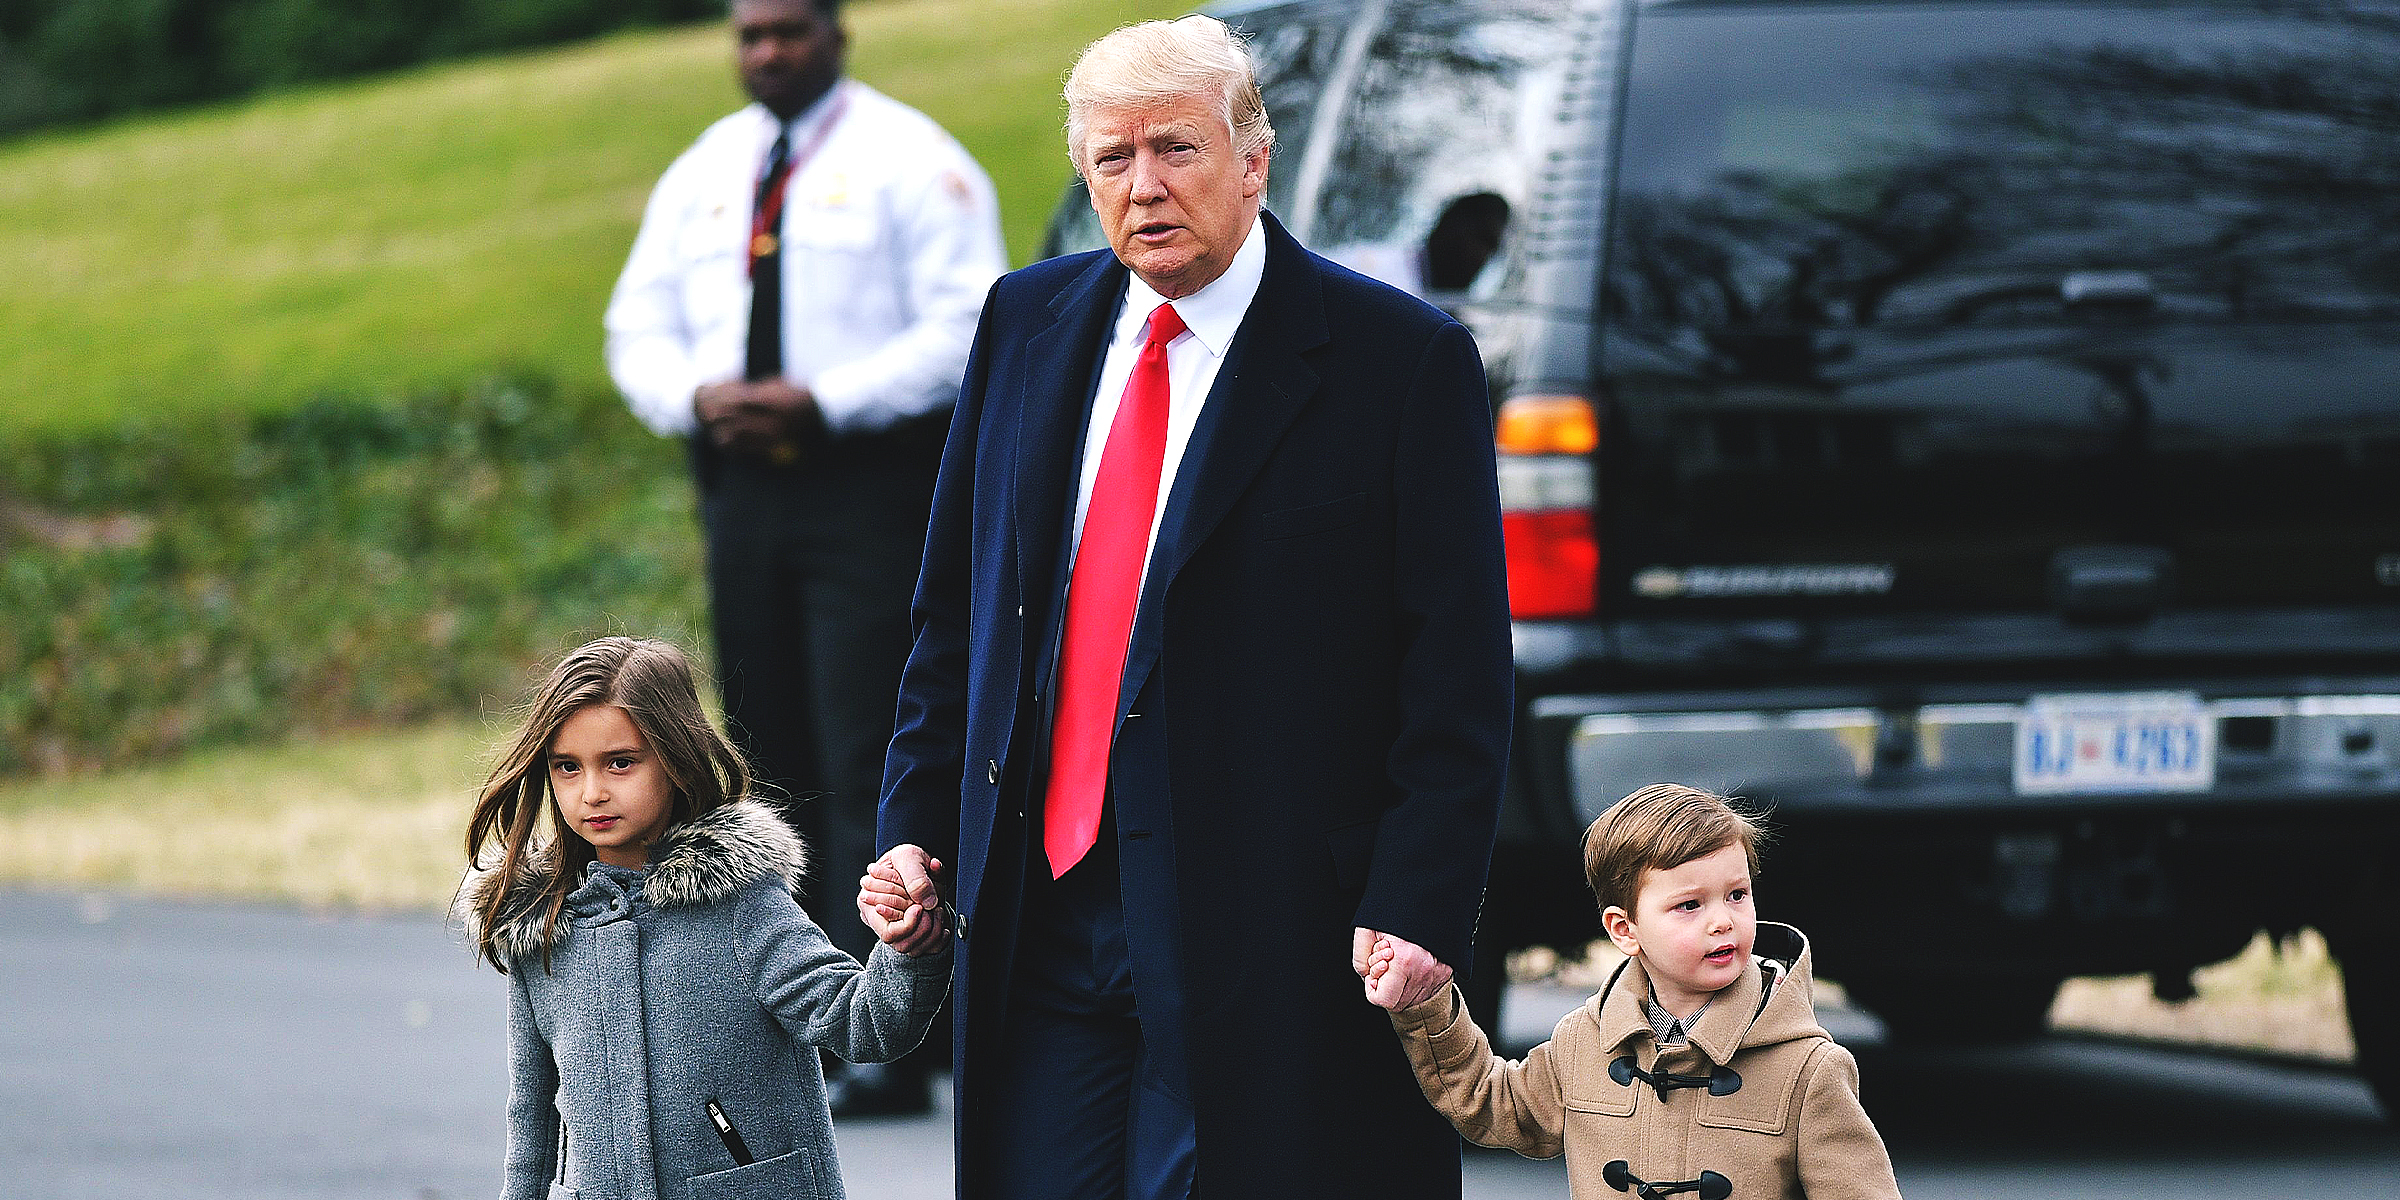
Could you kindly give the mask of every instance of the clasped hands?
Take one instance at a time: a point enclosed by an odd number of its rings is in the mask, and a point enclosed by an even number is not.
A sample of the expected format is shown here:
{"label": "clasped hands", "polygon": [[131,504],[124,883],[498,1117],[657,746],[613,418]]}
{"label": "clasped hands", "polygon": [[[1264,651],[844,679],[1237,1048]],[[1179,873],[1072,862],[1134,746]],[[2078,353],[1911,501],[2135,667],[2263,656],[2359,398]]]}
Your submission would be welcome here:
{"label": "clasped hands", "polygon": [[823,421],[810,390],[780,377],[753,381],[728,380],[703,385],[694,392],[693,410],[705,435],[719,449],[748,456],[781,460],[796,453],[798,448]]}
{"label": "clasped hands", "polygon": [[1361,927],[1354,929],[1352,967],[1363,981],[1366,1000],[1389,1011],[1416,1005],[1441,993],[1453,979],[1452,969],[1420,946],[1399,937]]}
{"label": "clasped hands", "polygon": [[938,952],[948,940],[951,909],[943,901],[936,880],[944,865],[919,847],[903,843],[876,860],[861,878],[857,903],[861,918],[880,940],[902,954],[918,957]]}
{"label": "clasped hands", "polygon": [[[857,904],[862,919],[879,939],[901,953],[918,956],[938,951],[950,933],[949,907],[943,901],[937,879],[944,866],[918,846],[905,844],[893,848],[869,867],[861,878]],[[1452,970],[1420,946],[1397,936],[1361,927],[1354,930],[1352,967],[1362,980],[1367,1001],[1387,1009],[1399,1009],[1431,999],[1452,981]]]}

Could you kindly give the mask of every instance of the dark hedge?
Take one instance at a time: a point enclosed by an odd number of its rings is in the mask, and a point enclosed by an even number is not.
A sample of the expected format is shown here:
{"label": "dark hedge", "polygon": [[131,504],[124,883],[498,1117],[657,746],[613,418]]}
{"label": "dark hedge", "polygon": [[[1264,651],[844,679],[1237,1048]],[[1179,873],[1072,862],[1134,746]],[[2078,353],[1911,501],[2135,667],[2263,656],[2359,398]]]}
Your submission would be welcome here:
{"label": "dark hedge", "polygon": [[0,774],[67,771],[153,759],[198,746],[500,708],[518,699],[534,664],[587,636],[627,631],[676,637],[705,662],[705,609],[691,488],[678,443],[650,435],[611,394],[574,395],[522,378],[386,403],[332,398],[246,423],[128,428],[100,436],[0,439]]}
{"label": "dark hedge", "polygon": [[724,14],[726,0],[14,0],[0,6],[0,137],[46,125],[93,119],[175,104],[242,96],[272,86],[341,77],[470,54],[562,43],[622,28],[698,19]]}

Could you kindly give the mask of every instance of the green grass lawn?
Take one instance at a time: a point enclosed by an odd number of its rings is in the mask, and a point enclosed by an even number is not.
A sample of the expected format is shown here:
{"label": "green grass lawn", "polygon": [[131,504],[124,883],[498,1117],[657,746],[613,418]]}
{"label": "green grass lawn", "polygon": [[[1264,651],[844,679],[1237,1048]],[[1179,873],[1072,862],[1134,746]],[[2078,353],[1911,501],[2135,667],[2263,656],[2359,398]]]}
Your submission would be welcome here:
{"label": "green grass lawn", "polygon": [[[248,103],[28,140],[0,152],[0,409],[15,428],[79,433],[121,423],[279,410],[316,394],[385,395],[519,369],[574,387],[604,385],[599,317],[655,177],[708,122],[739,104],[727,31],[713,24],[302,91]],[[1182,12],[1182,0],[888,0],[850,7],[854,74],[936,117],[968,146],[997,182],[1012,257],[1026,262],[1067,172],[1059,131],[1058,82],[1079,46],[1118,23]]]}
{"label": "green grass lawn", "polygon": [[491,748],[507,731],[471,718],[393,731],[299,739],[278,746],[207,751],[164,766],[115,771],[73,780],[26,779],[0,783],[0,880],[37,886],[105,888],[184,896],[280,900],[316,905],[387,909],[437,909],[447,904],[462,871],[464,822]]}

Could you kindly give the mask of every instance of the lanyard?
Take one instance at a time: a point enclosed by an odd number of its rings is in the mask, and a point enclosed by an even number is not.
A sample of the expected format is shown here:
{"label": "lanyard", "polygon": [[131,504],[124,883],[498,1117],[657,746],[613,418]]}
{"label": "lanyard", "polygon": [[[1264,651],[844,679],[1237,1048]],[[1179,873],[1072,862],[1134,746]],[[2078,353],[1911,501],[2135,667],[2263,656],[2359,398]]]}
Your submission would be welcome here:
{"label": "lanyard", "polygon": [[775,176],[768,181],[765,193],[755,207],[748,243],[748,261],[753,275],[757,259],[779,253],[779,239],[772,231],[778,228],[785,203],[789,181],[808,160],[823,146],[846,112],[848,94],[846,89],[837,94],[825,119],[810,140],[788,158]]}

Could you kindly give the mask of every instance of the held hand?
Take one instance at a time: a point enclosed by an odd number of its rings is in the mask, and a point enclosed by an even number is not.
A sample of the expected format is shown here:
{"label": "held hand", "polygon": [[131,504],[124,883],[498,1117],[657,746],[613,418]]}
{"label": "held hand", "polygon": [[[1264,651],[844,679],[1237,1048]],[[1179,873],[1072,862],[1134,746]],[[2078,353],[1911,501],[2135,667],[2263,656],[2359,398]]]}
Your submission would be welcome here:
{"label": "held hand", "polygon": [[1366,999],[1377,1006],[1395,1010],[1420,1003],[1435,996],[1452,981],[1452,970],[1427,951],[1403,938],[1361,928],[1354,931],[1353,966],[1363,980]]}
{"label": "held hand", "polygon": [[894,850],[914,852],[902,857],[924,882],[925,898],[911,899],[902,871],[893,864],[893,854],[871,865],[861,880],[857,903],[861,919],[881,940],[903,954],[919,956],[939,951],[949,932],[937,891],[932,887],[931,876],[941,870],[940,862],[926,857],[920,849],[910,846]]}
{"label": "held hand", "polygon": [[943,865],[921,848],[912,844],[901,844],[888,851],[869,868],[870,876],[879,879],[906,902],[930,908],[938,906],[942,898],[936,879]]}

